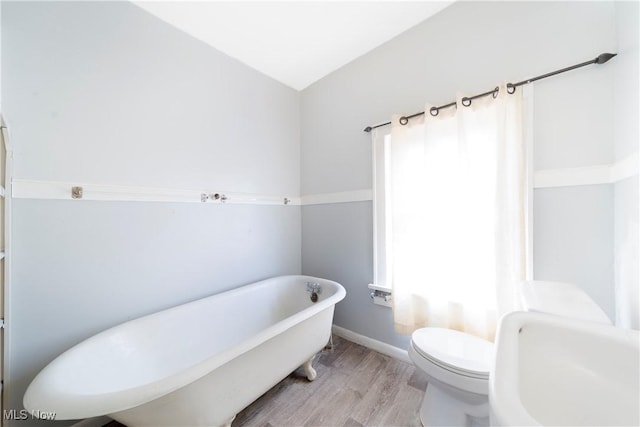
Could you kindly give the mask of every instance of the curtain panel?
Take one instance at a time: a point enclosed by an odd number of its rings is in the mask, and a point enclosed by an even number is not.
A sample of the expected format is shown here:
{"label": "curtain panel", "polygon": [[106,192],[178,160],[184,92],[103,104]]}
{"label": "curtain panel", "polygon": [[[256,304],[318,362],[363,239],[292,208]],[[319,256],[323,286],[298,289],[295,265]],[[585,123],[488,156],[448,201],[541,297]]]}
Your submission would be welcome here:
{"label": "curtain panel", "polygon": [[409,334],[419,327],[434,326],[459,330],[493,341],[499,315],[517,308],[517,284],[526,278],[527,259],[526,226],[527,204],[527,166],[524,140],[522,90],[509,95],[503,84],[496,98],[488,96],[474,100],[469,107],[462,106],[460,95],[457,100],[458,107],[443,109],[435,116],[430,114],[431,105],[427,105],[423,118],[410,120],[407,125],[399,125],[399,115],[392,118],[391,141],[388,148],[386,206],[389,217],[387,235],[389,257],[387,267],[393,293],[393,311],[395,328],[399,333]]}

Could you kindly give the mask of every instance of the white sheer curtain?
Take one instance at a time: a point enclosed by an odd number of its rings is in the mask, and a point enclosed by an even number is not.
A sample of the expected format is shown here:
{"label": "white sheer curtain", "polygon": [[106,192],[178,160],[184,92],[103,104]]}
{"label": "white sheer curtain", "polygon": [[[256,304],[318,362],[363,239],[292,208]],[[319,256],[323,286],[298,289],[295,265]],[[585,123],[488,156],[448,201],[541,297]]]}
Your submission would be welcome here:
{"label": "white sheer curtain", "polygon": [[423,120],[413,119],[406,125],[400,125],[396,116],[392,121],[391,142],[389,147],[387,211],[391,218],[388,234],[391,258],[387,263],[392,284],[394,321],[396,330],[405,334],[423,326],[438,326],[464,331],[493,341],[498,315],[516,308],[515,290],[517,282],[526,278],[526,215],[527,179],[522,118],[522,90],[509,95],[502,85],[496,98],[488,96],[474,100],[470,107],[463,107],[459,98],[457,108],[442,109],[435,118],[429,113],[431,106],[427,105]]}

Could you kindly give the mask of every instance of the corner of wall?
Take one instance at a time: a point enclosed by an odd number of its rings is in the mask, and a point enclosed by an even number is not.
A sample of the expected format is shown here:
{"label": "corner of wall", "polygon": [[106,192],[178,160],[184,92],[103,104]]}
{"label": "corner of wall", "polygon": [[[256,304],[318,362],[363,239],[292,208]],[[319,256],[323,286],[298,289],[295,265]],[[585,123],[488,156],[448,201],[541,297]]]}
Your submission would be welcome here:
{"label": "corner of wall", "polygon": [[[639,68],[640,8],[639,2],[615,2],[615,17],[618,54],[615,65],[614,82],[614,121],[613,125],[614,145],[614,158],[617,162],[627,157],[638,156],[640,149],[640,126],[637,119],[640,114],[639,108],[640,76]],[[615,325],[626,328],[640,329],[639,285],[640,243],[640,220],[638,174],[636,169],[636,175],[618,182],[614,184],[614,277],[616,312]]]}

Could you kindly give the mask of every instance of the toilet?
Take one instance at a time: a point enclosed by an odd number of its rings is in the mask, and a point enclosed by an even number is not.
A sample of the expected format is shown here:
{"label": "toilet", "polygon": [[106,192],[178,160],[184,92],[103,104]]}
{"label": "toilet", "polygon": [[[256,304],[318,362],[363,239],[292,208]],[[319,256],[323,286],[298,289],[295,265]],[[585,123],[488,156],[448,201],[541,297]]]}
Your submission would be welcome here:
{"label": "toilet", "polygon": [[[493,343],[462,332],[443,328],[427,327],[415,331],[412,335],[408,352],[412,362],[428,376],[428,384],[420,410],[420,420],[424,426],[488,426],[490,409],[488,400],[489,372],[494,355]],[[611,324],[612,322],[600,307],[583,291],[576,285],[567,283],[539,281],[527,281],[522,284],[521,291],[523,310],[541,312],[580,320]]]}
{"label": "toilet", "polygon": [[428,381],[427,387],[420,411],[420,420],[424,426],[468,426],[472,425],[489,426],[489,404],[488,399],[489,371],[494,355],[493,343],[462,332],[443,328],[428,327],[417,330],[413,333],[409,347],[409,355],[415,366],[426,373]]}

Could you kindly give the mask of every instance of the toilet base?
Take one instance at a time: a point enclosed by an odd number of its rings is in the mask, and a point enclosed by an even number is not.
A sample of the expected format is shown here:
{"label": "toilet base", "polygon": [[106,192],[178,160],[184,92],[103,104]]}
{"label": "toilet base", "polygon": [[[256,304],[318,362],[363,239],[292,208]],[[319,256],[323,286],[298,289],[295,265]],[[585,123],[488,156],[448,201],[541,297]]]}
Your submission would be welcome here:
{"label": "toilet base", "polygon": [[430,382],[427,387],[420,411],[420,420],[424,427],[439,426],[484,427],[489,426],[489,405],[487,396],[471,394],[466,394],[466,401],[460,400],[460,396],[453,396],[449,393],[436,385],[435,382]]}

